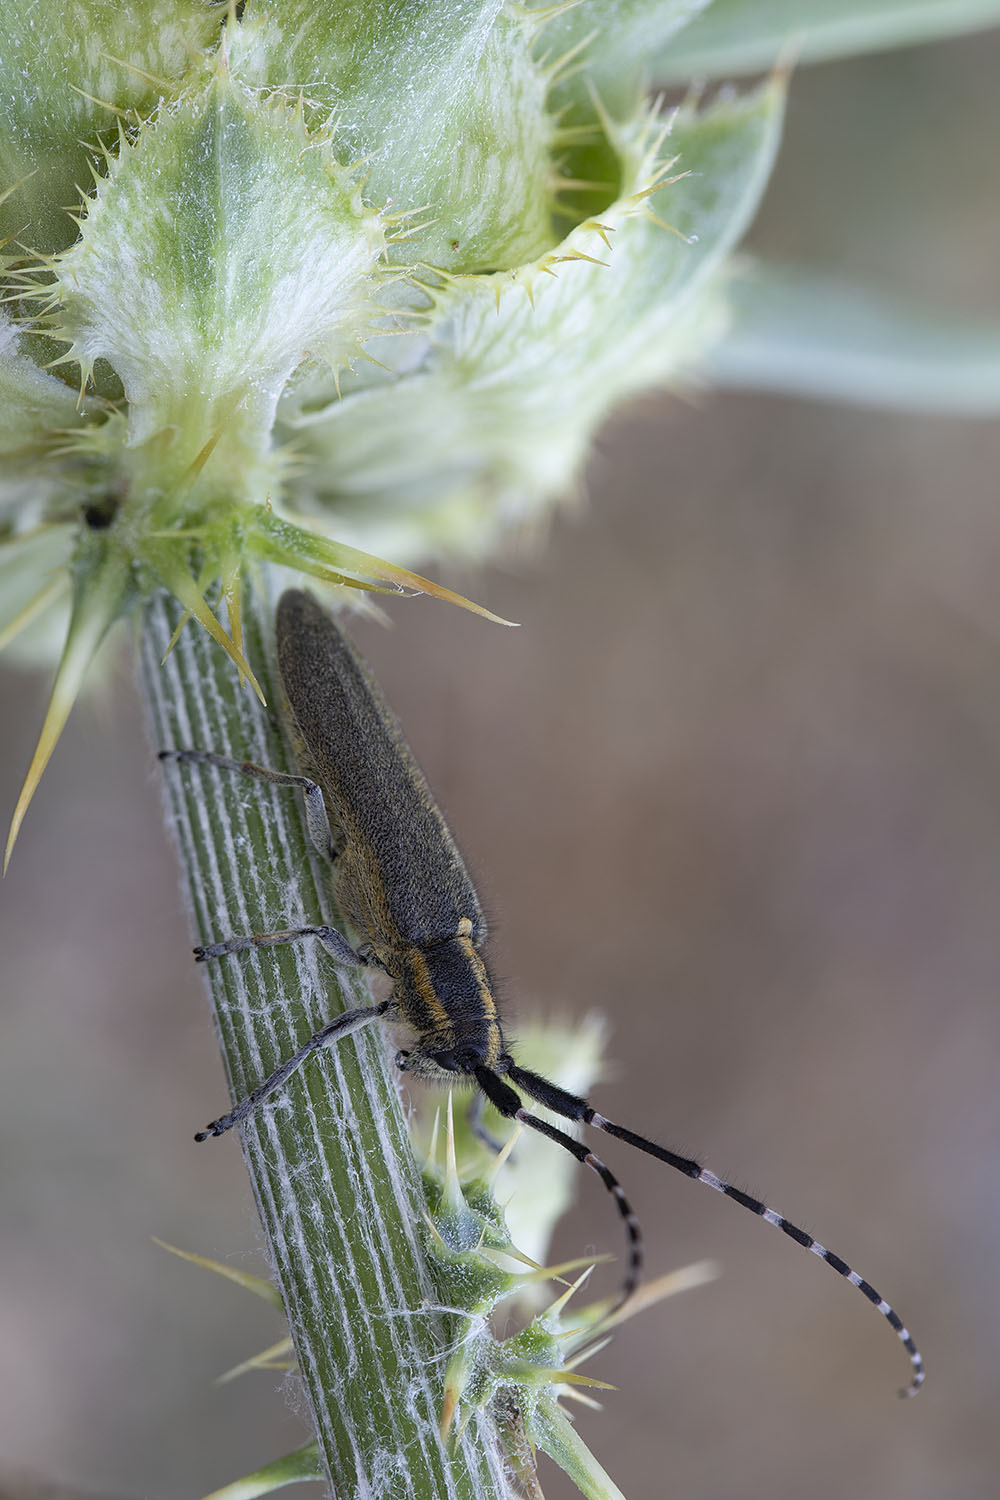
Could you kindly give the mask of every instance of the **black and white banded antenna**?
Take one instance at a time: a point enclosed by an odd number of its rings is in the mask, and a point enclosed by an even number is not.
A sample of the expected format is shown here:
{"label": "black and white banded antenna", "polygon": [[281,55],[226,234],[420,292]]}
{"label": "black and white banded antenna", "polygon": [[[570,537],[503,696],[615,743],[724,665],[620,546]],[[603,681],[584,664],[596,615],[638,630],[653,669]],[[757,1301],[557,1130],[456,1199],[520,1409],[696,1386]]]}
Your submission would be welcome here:
{"label": "black and white banded antenna", "polygon": [[767,1204],[721,1178],[691,1158],[685,1157],[603,1117],[584,1099],[566,1092],[545,1078],[510,1061],[503,1078],[485,1068],[476,1069],[476,1080],[497,1111],[530,1127],[559,1144],[596,1173],[613,1196],[625,1226],[630,1251],[628,1272],[613,1310],[617,1310],[632,1296],[641,1278],[643,1255],[640,1225],[619,1183],[606,1164],[582,1143],[524,1109],[520,1099],[505,1080],[524,1090],[532,1099],[564,1118],[580,1121],[621,1140],[730,1199],[784,1233],[797,1244],[819,1258],[864,1295],[888,1323],[906,1350],[912,1368],[911,1383],[900,1391],[901,1397],[913,1397],[925,1380],[925,1364],[914,1339],[893,1306],[845,1260]]}

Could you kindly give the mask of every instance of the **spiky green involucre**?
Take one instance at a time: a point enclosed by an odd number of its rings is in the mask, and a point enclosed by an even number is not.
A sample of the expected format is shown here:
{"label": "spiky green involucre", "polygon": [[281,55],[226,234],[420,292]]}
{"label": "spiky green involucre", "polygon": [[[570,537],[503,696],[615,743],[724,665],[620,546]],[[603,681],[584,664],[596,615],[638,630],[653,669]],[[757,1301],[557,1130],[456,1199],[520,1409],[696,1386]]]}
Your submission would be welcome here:
{"label": "spiky green involucre", "polygon": [[[0,331],[0,376],[7,405],[0,440],[1,566],[20,580],[0,602],[0,630],[32,646],[61,617],[67,644],[52,709],[15,818],[15,831],[96,646],[112,621],[156,586],[166,586],[254,679],[240,644],[238,581],[244,568],[265,559],[344,585],[441,591],[406,569],[425,557],[482,557],[513,529],[523,530],[575,487],[592,434],[612,406],[635,389],[684,376],[724,324],[723,264],[754,208],[772,163],[782,117],[780,84],[665,115],[641,96],[638,41],[669,40],[695,8],[635,6],[612,36],[620,67],[610,67],[598,2],[532,6],[493,0],[444,0],[397,8],[367,0],[336,6],[249,3],[237,13],[196,0],[159,4],[131,17],[94,1],[67,11],[38,4],[8,7],[0,56],[0,163],[8,311]],[[230,607],[225,625],[213,613],[220,587]],[[65,42],[71,24],[85,41],[77,57]]]}

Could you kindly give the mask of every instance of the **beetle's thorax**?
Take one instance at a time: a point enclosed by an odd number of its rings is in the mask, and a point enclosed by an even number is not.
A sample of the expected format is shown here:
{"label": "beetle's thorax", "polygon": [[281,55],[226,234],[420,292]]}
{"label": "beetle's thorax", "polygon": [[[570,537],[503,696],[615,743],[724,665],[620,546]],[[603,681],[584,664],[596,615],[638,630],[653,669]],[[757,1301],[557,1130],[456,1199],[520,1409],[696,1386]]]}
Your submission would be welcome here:
{"label": "beetle's thorax", "polygon": [[503,1053],[503,1039],[489,973],[463,924],[455,935],[426,946],[409,946],[393,955],[393,1010],[414,1032],[417,1045],[402,1061],[405,1070],[430,1075],[468,1073],[478,1066],[494,1067]]}

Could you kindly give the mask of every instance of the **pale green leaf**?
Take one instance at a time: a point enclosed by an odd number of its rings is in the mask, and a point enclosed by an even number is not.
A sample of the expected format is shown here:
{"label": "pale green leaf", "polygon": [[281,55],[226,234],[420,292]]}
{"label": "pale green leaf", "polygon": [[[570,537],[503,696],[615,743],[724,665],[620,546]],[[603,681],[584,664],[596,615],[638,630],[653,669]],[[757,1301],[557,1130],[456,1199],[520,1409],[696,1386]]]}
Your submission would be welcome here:
{"label": "pale green leaf", "polygon": [[647,64],[658,82],[682,81],[694,76],[731,76],[770,69],[784,47],[797,62],[810,62],[922,43],[978,30],[1000,23],[1000,0],[713,0],[712,4]]}
{"label": "pale green leaf", "polygon": [[731,319],[722,339],[707,350],[702,372],[717,385],[764,389],[866,406],[986,417],[1000,412],[1000,320],[948,320],[922,307],[799,268],[749,263],[740,267],[727,282]]}

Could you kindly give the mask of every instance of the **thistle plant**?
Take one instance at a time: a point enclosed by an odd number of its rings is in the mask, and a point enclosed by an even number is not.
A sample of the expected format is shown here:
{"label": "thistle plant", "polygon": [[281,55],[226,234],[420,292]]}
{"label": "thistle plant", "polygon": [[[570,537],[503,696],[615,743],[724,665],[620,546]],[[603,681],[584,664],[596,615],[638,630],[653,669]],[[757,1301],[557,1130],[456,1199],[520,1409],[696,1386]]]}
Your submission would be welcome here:
{"label": "thistle plant", "polygon": [[[91,1],[11,0],[0,20],[0,232],[5,298],[0,324],[0,640],[36,660],[62,641],[52,701],[15,815],[8,852],[99,644],[117,619],[143,616],[143,680],[158,746],[194,743],[279,766],[287,751],[260,704],[273,701],[269,606],[277,570],[294,569],[336,589],[421,591],[470,605],[411,569],[490,556],[514,532],[534,531],[577,483],[594,431],[617,403],[649,387],[717,383],[780,386],[869,402],[984,411],[1000,406],[1000,347],[989,330],[960,328],[794,271],[735,257],[776,158],[789,63],[941,36],[1000,20],[1000,0],[710,0],[433,0],[221,5],[205,0],[163,0],[134,10]],[[515,1210],[537,1227],[529,1263],[490,1197],[491,1163],[440,1125],[437,1150],[416,1159],[378,1036],[349,1040],[247,1125],[244,1142],[317,1442],[238,1493],[322,1473],[341,1495],[486,1496],[536,1492],[532,1451],[548,1450],[591,1496],[618,1494],[559,1405],[587,1379],[573,1369],[601,1314],[538,1292],[550,1225],[536,1200]],[[214,773],[201,783],[170,778],[167,797],[201,938],[320,918],[326,900],[292,799],[269,788],[252,797]],[[232,1087],[241,1092],[344,1000],[315,956],[285,949],[218,967],[210,981]],[[532,1287],[520,1334],[499,1340],[494,1310]],[[687,85],[745,71],[766,75],[739,92]],[[517,1144],[523,1176],[535,1147]],[[665,103],[647,84],[676,88]]]}

